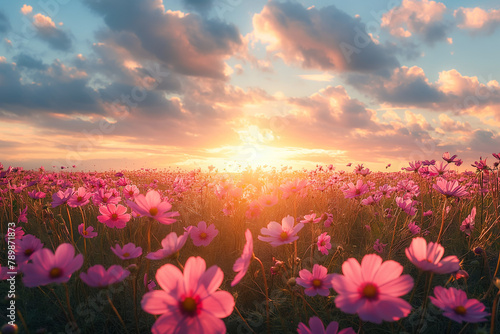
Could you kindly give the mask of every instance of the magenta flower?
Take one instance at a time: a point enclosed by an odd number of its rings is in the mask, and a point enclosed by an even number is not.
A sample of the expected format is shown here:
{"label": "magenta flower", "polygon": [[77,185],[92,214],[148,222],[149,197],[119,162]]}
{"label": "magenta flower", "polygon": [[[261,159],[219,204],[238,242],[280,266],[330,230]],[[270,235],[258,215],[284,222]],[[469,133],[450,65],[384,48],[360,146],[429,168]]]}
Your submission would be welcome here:
{"label": "magenta flower", "polygon": [[263,236],[259,235],[258,239],[265,242],[269,242],[273,247],[291,243],[299,238],[296,234],[303,228],[304,224],[300,223],[295,226],[294,225],[295,220],[292,216],[288,216],[282,219],[282,225],[272,220],[267,226],[267,228],[262,228],[261,231],[262,234],[268,236]]}
{"label": "magenta flower", "polygon": [[178,237],[175,232],[172,232],[166,236],[161,242],[162,248],[155,252],[152,252],[146,255],[146,258],[153,260],[159,260],[168,257],[172,256],[176,256],[180,250],[185,244],[189,235],[189,231]]}
{"label": "magenta flower", "polygon": [[319,236],[318,237],[317,246],[319,251],[324,255],[328,255],[329,251],[328,250],[332,247],[330,242],[331,238],[327,233],[326,231]]}
{"label": "magenta flower", "polygon": [[106,189],[102,188],[96,191],[92,196],[92,200],[94,204],[94,205],[98,206],[110,204],[114,204],[116,205],[120,202],[121,198],[122,197],[119,197],[117,192],[113,191],[114,189],[107,191]]}
{"label": "magenta flower", "polygon": [[99,234],[96,232],[94,232],[94,228],[92,226],[88,226],[88,227],[84,229],[84,223],[83,223],[78,226],[78,230],[79,234],[83,236],[85,238],[93,238],[97,236]]}
{"label": "magenta flower", "polygon": [[408,226],[409,229],[412,234],[415,235],[420,233],[421,229],[420,227],[415,224],[417,223],[413,221],[409,223]]}
{"label": "magenta flower", "polygon": [[462,197],[468,195],[468,193],[463,187],[459,185],[458,181],[454,180],[455,181],[447,181],[441,178],[437,178],[437,183],[433,185],[433,188],[447,197]]}
{"label": "magenta flower", "polygon": [[21,239],[16,243],[16,247],[15,251],[16,255],[16,261],[20,264],[26,262],[31,259],[34,253],[39,250],[42,249],[44,244],[36,237],[30,234],[27,234]]}
{"label": "magenta flower", "polygon": [[432,216],[433,213],[432,210],[429,210],[424,212],[423,213],[424,218],[426,216]]}
{"label": "magenta flower", "polygon": [[325,330],[324,326],[320,318],[314,316],[309,319],[309,329],[305,324],[300,322],[297,329],[297,334],[354,334],[356,333],[351,327],[338,331],[339,326],[338,322],[333,321],[329,324]]}
{"label": "magenta flower", "polygon": [[72,274],[82,266],[83,262],[83,256],[80,254],[74,256],[74,247],[68,243],[63,243],[56,249],[55,253],[46,248],[41,249],[34,253],[31,259],[33,263],[28,263],[23,266],[23,282],[26,287],[35,287],[52,283],[63,283],[68,282]]}
{"label": "magenta flower", "polygon": [[40,191],[34,190],[29,192],[28,193],[29,197],[36,200],[39,199],[45,198],[46,197],[46,193]]}
{"label": "magenta flower", "polygon": [[471,212],[462,223],[459,229],[467,235],[470,236],[474,228],[476,211],[476,207],[473,207],[472,211],[471,209]]}
{"label": "magenta flower", "polygon": [[230,315],[234,309],[235,303],[233,296],[228,291],[217,291],[223,279],[224,274],[219,267],[213,266],[206,270],[205,260],[200,257],[190,257],[185,264],[184,274],[176,267],[170,264],[166,264],[159,268],[156,274],[156,279],[161,289],[148,292],[142,298],[141,305],[144,311],[151,314],[161,315],[156,321],[151,329],[153,334],[164,333],[205,334],[226,333],[225,323],[220,319]]}
{"label": "magenta flower", "polygon": [[18,223],[22,222],[24,223],[28,223],[27,214],[27,204],[26,207],[22,210],[20,210],[20,213],[18,219]]}
{"label": "magenta flower", "polygon": [[149,190],[145,196],[141,194],[136,196],[135,202],[127,201],[127,205],[139,215],[149,217],[158,221],[163,224],[173,224],[176,220],[171,217],[179,216],[179,212],[168,212],[172,208],[171,204],[166,201],[162,201],[159,193],[155,190]]}
{"label": "magenta flower", "polygon": [[101,214],[100,216],[97,216],[98,221],[105,224],[111,228],[115,228],[115,227],[120,229],[125,227],[127,222],[131,219],[131,215],[126,213],[127,208],[119,203],[117,207],[115,204],[106,204],[108,205],[103,205],[98,208]]}
{"label": "magenta flower", "polygon": [[443,315],[454,321],[460,323],[464,322],[477,323],[486,321],[485,317],[489,315],[489,313],[485,312],[485,305],[480,302],[476,299],[468,299],[465,292],[451,287],[447,289],[437,285],[434,289],[434,293],[435,297],[430,296],[430,299],[433,304],[444,311]]}
{"label": "magenta flower", "polygon": [[54,208],[60,205],[65,204],[66,204],[72,195],[75,189],[71,188],[67,188],[64,192],[60,190],[52,195],[53,200],[51,204],[52,208]]}
{"label": "magenta flower", "polygon": [[362,195],[368,192],[369,192],[369,187],[368,185],[363,183],[363,182],[360,178],[355,185],[352,182],[346,185],[344,189],[342,189],[345,198],[354,198]]}
{"label": "magenta flower", "polygon": [[77,191],[74,192],[67,202],[68,206],[73,207],[83,206],[89,203],[90,201],[91,194],[87,192],[85,188],[83,187],[79,187]]}
{"label": "magenta flower", "polygon": [[93,266],[88,269],[87,273],[84,272],[80,273],[80,277],[84,283],[92,287],[102,288],[112,284],[120,282],[130,275],[130,272],[118,265],[112,265],[106,270],[102,265],[98,264]]}
{"label": "magenta flower", "polygon": [[192,240],[194,245],[198,247],[201,246],[208,246],[214,238],[218,235],[219,231],[216,229],[214,224],[211,224],[207,227],[206,221],[200,221],[197,226],[191,226],[189,234]]}
{"label": "magenta flower", "polygon": [[253,238],[250,230],[248,228],[245,232],[246,243],[243,250],[242,255],[235,262],[233,266],[233,271],[237,272],[237,274],[233,280],[231,284],[232,287],[239,283],[245,275],[254,256],[253,251]]}
{"label": "magenta flower", "polygon": [[126,185],[123,190],[124,197],[128,200],[134,200],[137,195],[139,195],[140,192],[137,186],[133,185]]}
{"label": "magenta flower", "polygon": [[449,256],[443,259],[442,258],[444,254],[444,248],[439,244],[431,242],[428,245],[424,238],[421,237],[417,237],[412,240],[410,247],[405,249],[406,256],[415,266],[424,271],[430,271],[439,274],[446,274],[455,272],[460,269],[459,260],[456,255]]}
{"label": "magenta flower", "polygon": [[139,257],[142,253],[142,248],[140,247],[136,247],[134,243],[127,243],[127,244],[123,246],[123,248],[118,244],[115,245],[115,248],[111,247],[111,249],[115,255],[117,255],[120,259],[125,260],[131,259]]}
{"label": "magenta flower", "polygon": [[305,215],[303,220],[299,221],[304,224],[311,223],[319,223],[317,222],[321,221],[321,217],[317,218],[315,213],[312,213],[308,215]]}
{"label": "magenta flower", "polygon": [[327,268],[318,264],[314,264],[313,268],[312,273],[307,269],[303,269],[298,272],[300,277],[296,279],[297,284],[305,288],[304,293],[309,296],[314,296],[318,294],[322,296],[328,296],[332,287],[332,280],[333,274],[327,274]]}
{"label": "magenta flower", "polygon": [[339,294],[335,299],[336,306],[346,313],[352,314],[357,313],[361,320],[379,324],[383,321],[396,321],[408,315],[411,310],[411,305],[407,302],[399,297],[409,292],[413,286],[413,278],[409,275],[401,275],[404,267],[397,262],[392,260],[386,261],[382,263],[382,258],[375,254],[365,255],[360,265],[356,259],[351,258],[344,262],[342,266],[342,271],[344,275],[337,274],[333,274],[332,283],[333,289]]}
{"label": "magenta flower", "polygon": [[375,242],[373,247],[376,252],[380,254],[384,252],[384,250],[387,245],[380,242],[380,239],[377,239]]}

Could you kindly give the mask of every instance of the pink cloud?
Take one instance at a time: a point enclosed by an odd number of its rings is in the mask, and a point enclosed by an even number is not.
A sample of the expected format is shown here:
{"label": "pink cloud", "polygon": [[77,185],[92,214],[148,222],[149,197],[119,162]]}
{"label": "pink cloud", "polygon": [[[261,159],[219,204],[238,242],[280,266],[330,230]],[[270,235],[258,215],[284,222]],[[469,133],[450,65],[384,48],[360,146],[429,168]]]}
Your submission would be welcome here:
{"label": "pink cloud", "polygon": [[454,15],[457,20],[457,26],[461,29],[466,29],[472,32],[481,32],[492,33],[500,24],[500,10],[491,9],[487,11],[483,9],[478,7],[472,8],[467,8],[461,7],[454,11]]}
{"label": "pink cloud", "polygon": [[44,16],[44,15],[40,13],[33,15],[33,24],[36,28],[41,29],[47,29],[56,28],[55,24],[49,16]]}
{"label": "pink cloud", "polygon": [[32,6],[24,4],[22,8],[21,7],[21,12],[23,15],[27,15],[31,13],[33,9]]}

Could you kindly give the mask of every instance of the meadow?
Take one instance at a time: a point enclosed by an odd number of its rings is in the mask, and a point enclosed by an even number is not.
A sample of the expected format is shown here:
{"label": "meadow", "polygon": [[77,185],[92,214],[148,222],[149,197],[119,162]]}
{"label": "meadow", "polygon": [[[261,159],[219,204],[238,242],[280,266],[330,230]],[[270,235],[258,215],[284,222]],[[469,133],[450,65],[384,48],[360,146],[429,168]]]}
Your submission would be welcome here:
{"label": "meadow", "polygon": [[414,161],[398,172],[373,172],[362,165],[354,165],[338,170],[330,166],[318,166],[312,170],[279,169],[268,167],[248,168],[238,173],[215,170],[148,169],[98,172],[75,172],[70,168],[50,171],[0,167],[0,212],[2,240],[0,246],[2,300],[0,316],[3,333],[224,333],[326,333],[355,333],[500,333],[498,322],[500,248],[498,154],[493,155],[493,165],[482,158],[472,163],[469,172],[456,171],[462,161],[446,152],[440,161]]}

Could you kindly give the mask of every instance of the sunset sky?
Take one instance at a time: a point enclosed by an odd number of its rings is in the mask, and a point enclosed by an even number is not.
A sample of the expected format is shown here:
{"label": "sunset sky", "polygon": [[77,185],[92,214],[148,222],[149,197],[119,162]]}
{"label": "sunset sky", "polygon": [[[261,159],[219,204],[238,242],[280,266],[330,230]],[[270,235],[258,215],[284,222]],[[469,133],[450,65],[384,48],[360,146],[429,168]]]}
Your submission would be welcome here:
{"label": "sunset sky", "polygon": [[491,152],[500,152],[500,4],[496,1],[391,1],[383,0],[361,1],[303,0],[299,1],[221,0],[40,0],[34,1],[0,1],[0,163],[27,168],[76,165],[80,169],[192,168],[213,165],[219,168],[232,168],[236,164],[313,167],[317,164],[332,164],[343,170],[348,162],[361,163],[373,170],[384,170],[389,162],[393,172],[413,160],[439,159],[446,150],[463,158],[465,169],[482,155],[492,162]]}

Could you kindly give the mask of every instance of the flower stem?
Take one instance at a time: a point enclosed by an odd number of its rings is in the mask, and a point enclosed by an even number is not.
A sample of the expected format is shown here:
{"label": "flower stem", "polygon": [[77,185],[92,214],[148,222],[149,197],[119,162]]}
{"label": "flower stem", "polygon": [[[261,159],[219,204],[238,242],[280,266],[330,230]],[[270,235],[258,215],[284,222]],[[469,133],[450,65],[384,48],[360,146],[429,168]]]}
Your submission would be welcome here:
{"label": "flower stem", "polygon": [[445,200],[443,205],[442,216],[442,220],[440,229],[436,243],[439,244],[444,230],[444,221],[447,201],[447,197],[445,197]]}
{"label": "flower stem", "polygon": [[266,276],[266,272],[263,264],[260,259],[254,256],[254,259],[259,262],[261,267],[264,283],[265,290],[266,304],[266,316],[267,330],[268,334],[271,333],[270,328],[270,322],[269,305],[269,301],[268,286]]}
{"label": "flower stem", "polygon": [[500,297],[500,290],[499,290],[493,302],[491,317],[490,334],[496,333],[495,332],[495,325],[497,309]]}
{"label": "flower stem", "polygon": [[126,333],[128,334],[128,331],[126,326],[123,320],[118,311],[114,305],[109,295],[110,294],[106,294],[108,301],[113,310],[118,318]]}

